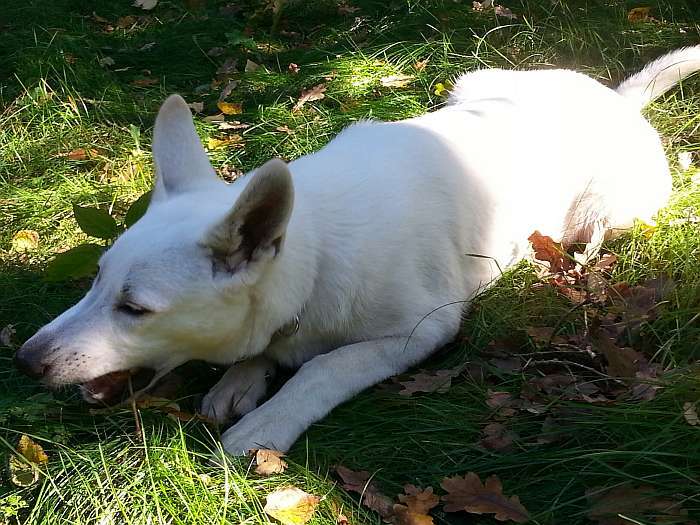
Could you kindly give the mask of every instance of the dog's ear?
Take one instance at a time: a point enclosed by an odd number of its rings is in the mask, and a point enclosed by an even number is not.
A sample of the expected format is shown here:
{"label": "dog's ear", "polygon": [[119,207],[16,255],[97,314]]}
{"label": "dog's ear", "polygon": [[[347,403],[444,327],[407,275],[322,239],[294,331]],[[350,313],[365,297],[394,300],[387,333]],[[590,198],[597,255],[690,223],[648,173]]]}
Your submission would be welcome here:
{"label": "dog's ear", "polygon": [[232,273],[246,264],[275,258],[281,247],[293,206],[294,194],[292,179],[286,163],[279,159],[272,159],[249,175],[250,180],[225,218],[210,230],[204,242],[205,246],[211,249],[215,268]]}
{"label": "dog's ear", "polygon": [[178,95],[171,95],[161,106],[155,124],[153,143],[153,154],[156,171],[156,180],[152,200],[159,200],[180,193],[192,190],[201,187],[207,183],[218,180],[194,127],[190,110],[183,98]]}

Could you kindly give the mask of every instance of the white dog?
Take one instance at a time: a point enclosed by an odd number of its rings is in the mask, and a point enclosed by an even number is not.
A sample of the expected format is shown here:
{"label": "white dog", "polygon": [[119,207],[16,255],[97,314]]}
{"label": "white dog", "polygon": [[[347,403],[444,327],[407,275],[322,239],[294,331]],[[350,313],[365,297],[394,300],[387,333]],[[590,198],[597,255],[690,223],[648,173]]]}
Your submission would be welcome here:
{"label": "white dog", "polygon": [[[17,366],[51,386],[80,383],[89,400],[106,400],[111,387],[139,368],[154,370],[153,381],[192,358],[232,366],[204,399],[203,413],[222,422],[236,415],[244,416],[222,436],[225,449],[235,455],[260,446],[286,451],[308,426],[365,388],[415,365],[452,339],[460,328],[462,304],[528,251],[527,237],[536,229],[565,243],[588,242],[594,251],[607,229],[630,226],[636,216],[648,220],[667,201],[672,186],[660,138],[639,112],[643,106],[700,68],[700,46],[677,51],[653,62],[614,91],[581,74],[565,70],[517,72],[492,69],[467,73],[458,80],[448,106],[420,117],[394,123],[362,122],[348,128],[321,150],[287,164],[274,159],[230,186],[217,178],[195,132],[187,104],[176,94],[165,101],[156,120],[153,148],[157,176],[152,202],[145,216],[117,240],[101,259],[99,273],[86,297],[35,334],[17,353]],[[266,391],[266,376],[277,363],[301,368],[272,398],[257,408]]]}

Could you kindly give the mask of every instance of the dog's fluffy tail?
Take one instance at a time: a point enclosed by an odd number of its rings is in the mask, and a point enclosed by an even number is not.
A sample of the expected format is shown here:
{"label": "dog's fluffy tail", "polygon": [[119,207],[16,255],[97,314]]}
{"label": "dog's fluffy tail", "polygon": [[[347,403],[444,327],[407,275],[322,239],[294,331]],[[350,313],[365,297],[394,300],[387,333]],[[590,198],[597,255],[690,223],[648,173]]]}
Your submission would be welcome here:
{"label": "dog's fluffy tail", "polygon": [[687,77],[700,70],[700,45],[679,49],[663,56],[649,63],[639,72],[626,79],[618,86],[616,91],[621,95],[635,102],[640,109],[648,104]]}

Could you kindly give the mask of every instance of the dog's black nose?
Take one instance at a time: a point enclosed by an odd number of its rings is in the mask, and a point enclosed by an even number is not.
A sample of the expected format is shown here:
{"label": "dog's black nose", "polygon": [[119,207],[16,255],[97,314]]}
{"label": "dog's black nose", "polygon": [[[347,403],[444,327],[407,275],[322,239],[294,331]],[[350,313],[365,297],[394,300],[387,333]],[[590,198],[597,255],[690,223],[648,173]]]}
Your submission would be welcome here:
{"label": "dog's black nose", "polygon": [[14,360],[14,364],[19,371],[31,378],[38,379],[43,377],[46,367],[40,360],[35,359],[20,350],[15,355]]}
{"label": "dog's black nose", "polygon": [[36,379],[43,377],[46,372],[47,368],[45,363],[46,351],[50,346],[50,341],[40,333],[38,333],[27,341],[16,353],[14,357],[14,363],[17,369],[27,376]]}

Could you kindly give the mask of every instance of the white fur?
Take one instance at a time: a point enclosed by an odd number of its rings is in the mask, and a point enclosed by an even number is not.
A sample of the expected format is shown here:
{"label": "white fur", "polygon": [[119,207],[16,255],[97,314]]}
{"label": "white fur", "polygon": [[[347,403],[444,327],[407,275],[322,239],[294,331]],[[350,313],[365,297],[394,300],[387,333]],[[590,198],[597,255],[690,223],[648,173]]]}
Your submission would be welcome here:
{"label": "white fur", "polygon": [[[632,102],[584,75],[564,70],[518,72],[490,70],[467,73],[459,79],[449,105],[433,113],[396,123],[364,122],[348,128],[321,150],[288,164],[270,163],[230,186],[215,178],[196,137],[185,101],[174,95],[165,102],[156,123],[154,153],[158,174],[155,198],[146,215],[117,241],[103,258],[100,276],[84,299],[35,335],[21,352],[39,354],[47,366],[46,381],[52,384],[84,382],[106,372],[148,365],[162,373],[192,358],[234,365],[205,399],[204,412],[223,421],[233,413],[248,413],[222,436],[225,449],[235,454],[262,446],[286,451],[309,425],[358,392],[417,363],[453,338],[459,329],[463,304],[499,275],[499,270],[519,261],[528,251],[527,237],[535,230],[567,242],[597,240],[610,228],[629,226],[635,217],[649,219],[666,201],[672,188],[660,137],[639,114],[639,91],[652,78],[664,77],[665,59],[622,84]],[[269,401],[254,409],[264,392],[271,361],[301,368]],[[117,310],[125,283],[129,283],[129,300],[155,311],[134,319]],[[275,332],[299,315],[301,328],[294,335],[276,336]],[[672,54],[674,63],[698,56],[698,47]]]}

